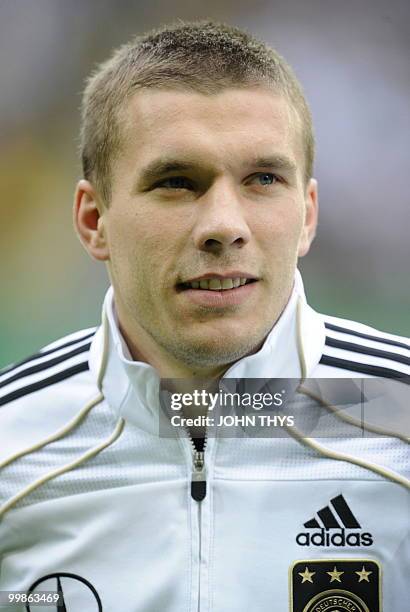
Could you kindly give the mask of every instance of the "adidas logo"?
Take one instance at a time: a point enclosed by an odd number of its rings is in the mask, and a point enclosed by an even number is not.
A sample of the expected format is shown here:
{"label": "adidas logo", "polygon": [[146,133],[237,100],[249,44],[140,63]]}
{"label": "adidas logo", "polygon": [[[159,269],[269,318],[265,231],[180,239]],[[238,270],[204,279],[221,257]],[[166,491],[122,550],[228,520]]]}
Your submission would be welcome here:
{"label": "adidas logo", "polygon": [[361,531],[361,526],[349,507],[342,494],[330,500],[330,506],[326,506],[317,512],[317,518],[313,518],[304,523],[304,526],[308,531],[298,533],[296,537],[296,541],[299,546],[342,547],[346,546],[353,547],[365,546],[367,547],[373,545],[373,537],[370,533]]}

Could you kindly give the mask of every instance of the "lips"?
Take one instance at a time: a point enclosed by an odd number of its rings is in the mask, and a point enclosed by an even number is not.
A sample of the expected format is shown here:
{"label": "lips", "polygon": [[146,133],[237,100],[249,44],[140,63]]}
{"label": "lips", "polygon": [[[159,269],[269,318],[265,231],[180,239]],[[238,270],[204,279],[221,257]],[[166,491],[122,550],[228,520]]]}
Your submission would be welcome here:
{"label": "lips", "polygon": [[250,279],[243,278],[237,277],[239,278],[234,278],[218,279],[214,278],[208,279],[203,279],[199,281],[195,281],[184,283],[183,288],[188,289],[218,291],[224,291],[234,289],[254,281]]}
{"label": "lips", "polygon": [[[233,308],[237,309],[245,305],[250,299],[254,300],[257,295],[257,288],[260,280],[255,278],[233,277],[216,278],[207,276],[206,278],[197,279],[181,284],[178,291],[182,304],[189,303],[200,308],[203,316],[204,308],[209,313],[222,312],[226,311],[232,313]],[[235,281],[235,279],[239,279],[239,285],[230,287]],[[222,289],[222,283],[226,285]],[[200,285],[195,289],[197,283]]]}
{"label": "lips", "polygon": [[255,282],[257,278],[243,272],[235,272],[222,275],[221,274],[211,273],[182,282],[176,286],[181,290],[186,290],[191,289],[195,290],[218,291],[227,291],[238,288],[250,283]]}

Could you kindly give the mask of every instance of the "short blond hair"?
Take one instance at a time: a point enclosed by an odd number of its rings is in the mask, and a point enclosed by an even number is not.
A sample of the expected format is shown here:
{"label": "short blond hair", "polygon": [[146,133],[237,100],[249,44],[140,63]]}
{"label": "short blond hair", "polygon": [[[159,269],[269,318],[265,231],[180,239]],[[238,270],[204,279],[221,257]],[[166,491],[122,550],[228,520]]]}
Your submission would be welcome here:
{"label": "short blond hair", "polygon": [[120,152],[122,141],[120,113],[132,95],[140,88],[160,88],[192,90],[209,96],[229,87],[265,86],[286,97],[300,118],[305,161],[304,175],[306,183],[312,175],[314,158],[314,138],[311,114],[299,82],[290,66],[275,50],[238,28],[210,21],[180,22],[151,31],[135,38],[115,51],[109,60],[99,65],[96,70],[89,78],[84,92],[82,106],[81,153],[84,177],[94,183],[104,203],[108,205],[111,197],[111,159]]}

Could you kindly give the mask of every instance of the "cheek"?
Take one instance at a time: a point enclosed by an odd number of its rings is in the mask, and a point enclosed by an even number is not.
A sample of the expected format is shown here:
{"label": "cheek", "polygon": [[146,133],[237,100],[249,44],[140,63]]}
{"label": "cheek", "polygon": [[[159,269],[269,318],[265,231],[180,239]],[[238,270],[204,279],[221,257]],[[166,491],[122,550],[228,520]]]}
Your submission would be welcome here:
{"label": "cheek", "polygon": [[296,199],[290,197],[274,203],[270,210],[265,211],[263,215],[257,215],[253,222],[253,226],[255,234],[260,237],[263,244],[263,248],[271,252],[277,252],[286,248],[291,250],[297,246],[303,225],[303,208]]}
{"label": "cheek", "polygon": [[140,207],[140,211],[129,214],[123,213],[112,215],[109,228],[109,244],[111,265],[114,273],[121,281],[145,286],[145,291],[150,292],[161,286],[161,282],[173,267],[177,259],[177,254],[183,247],[187,239],[187,232],[183,230],[175,217],[164,214],[153,213],[152,209],[147,211]]}

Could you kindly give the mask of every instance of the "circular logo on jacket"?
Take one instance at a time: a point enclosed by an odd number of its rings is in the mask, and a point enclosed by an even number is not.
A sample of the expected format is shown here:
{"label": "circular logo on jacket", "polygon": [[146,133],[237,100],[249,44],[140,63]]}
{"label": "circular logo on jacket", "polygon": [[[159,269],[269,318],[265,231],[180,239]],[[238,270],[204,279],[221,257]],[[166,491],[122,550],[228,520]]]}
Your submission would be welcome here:
{"label": "circular logo on jacket", "polygon": [[324,611],[329,612],[370,612],[369,609],[363,601],[353,593],[338,589],[331,590],[324,592],[316,596],[310,600],[302,612],[320,612]]}
{"label": "circular logo on jacket", "polygon": [[[56,572],[44,576],[36,580],[28,589],[27,594],[35,593],[41,591],[51,591],[58,594],[58,600],[55,606],[55,610],[59,612],[91,612],[102,612],[103,609],[100,597],[94,586],[86,579],[76,574],[65,572]],[[36,607],[32,607],[27,603],[25,611],[30,612],[35,611]],[[50,612],[53,610],[53,606],[48,604]]]}

